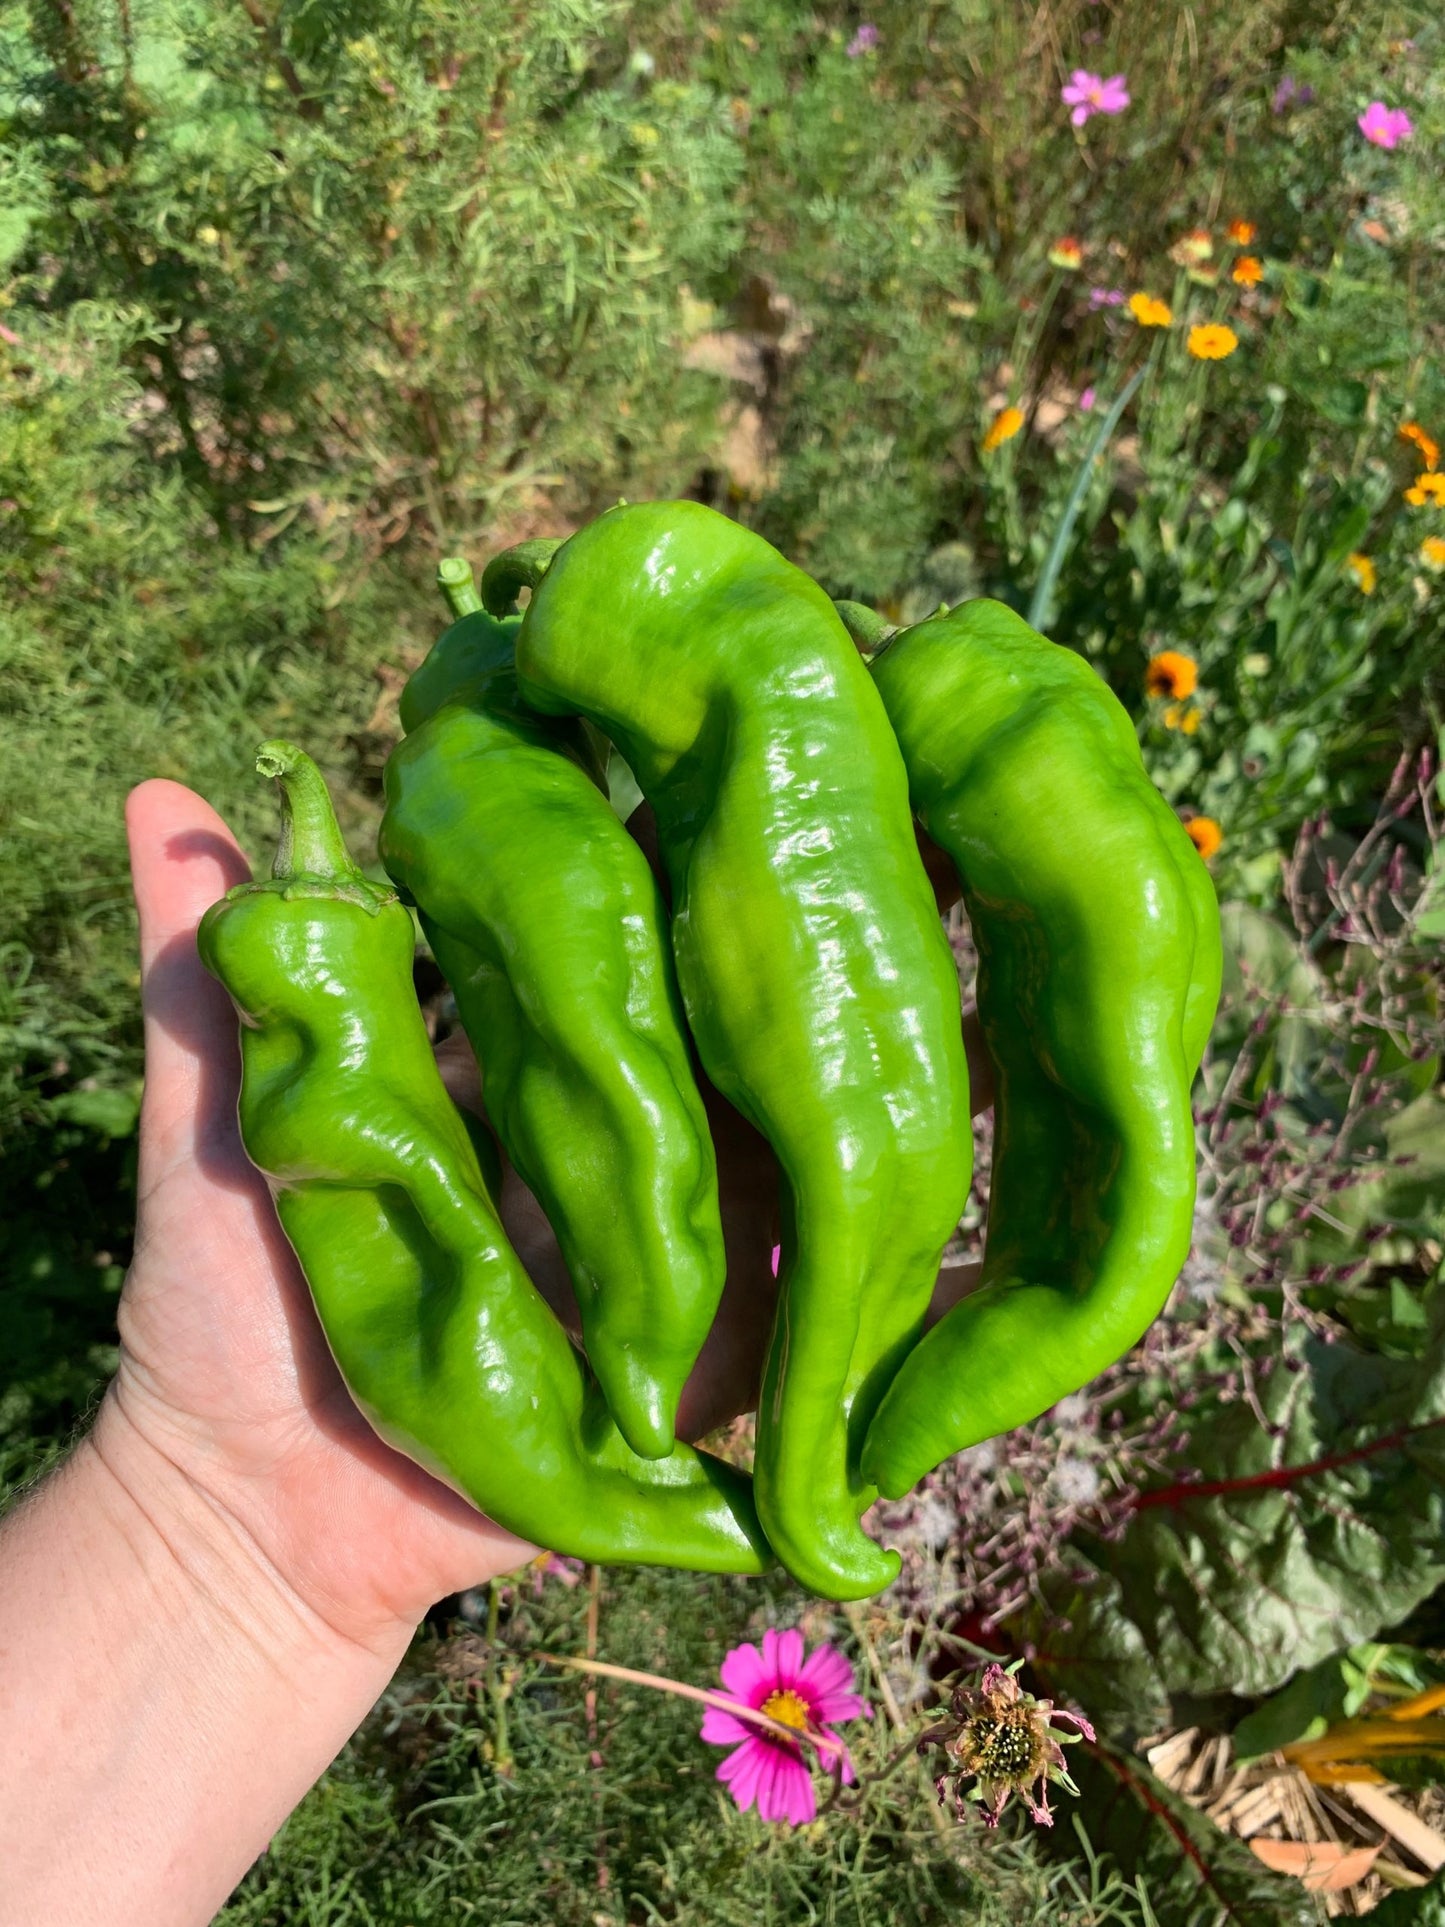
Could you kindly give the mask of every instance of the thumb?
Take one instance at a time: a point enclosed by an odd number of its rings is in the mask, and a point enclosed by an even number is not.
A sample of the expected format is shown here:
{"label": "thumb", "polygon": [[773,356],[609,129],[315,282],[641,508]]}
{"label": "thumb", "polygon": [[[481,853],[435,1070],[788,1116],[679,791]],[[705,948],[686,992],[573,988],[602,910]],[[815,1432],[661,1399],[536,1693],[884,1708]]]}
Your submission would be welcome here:
{"label": "thumb", "polygon": [[[178,783],[156,779],[141,784],[128,796],[126,815],[134,893],[138,911],[145,1043],[145,1091],[142,1130],[143,1190],[156,1169],[193,1154],[198,1135],[216,1121],[202,1115],[204,1105],[234,1112],[237,1019],[223,990],[202,967],[196,950],[195,931],[204,911],[234,885],[250,878],[249,866],[225,823],[202,798]],[[229,1074],[219,1079],[212,1073],[221,1066]]]}

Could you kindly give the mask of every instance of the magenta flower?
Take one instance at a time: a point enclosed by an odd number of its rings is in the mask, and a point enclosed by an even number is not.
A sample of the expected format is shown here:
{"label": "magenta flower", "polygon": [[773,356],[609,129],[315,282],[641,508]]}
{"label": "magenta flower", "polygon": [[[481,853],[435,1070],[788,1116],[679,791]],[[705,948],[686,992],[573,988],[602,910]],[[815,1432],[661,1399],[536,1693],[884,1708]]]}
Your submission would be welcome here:
{"label": "magenta flower", "polygon": [[878,45],[880,37],[878,27],[870,23],[863,23],[858,29],[844,51],[849,59],[855,59]]}
{"label": "magenta flower", "polygon": [[1071,119],[1074,126],[1083,126],[1093,113],[1119,114],[1131,103],[1122,73],[1106,79],[1082,69],[1072,71],[1069,82],[1061,90],[1061,100],[1072,108]]}
{"label": "magenta flower", "polygon": [[1089,289],[1088,302],[1090,309],[1097,310],[1102,308],[1123,306],[1127,297],[1123,290],[1096,286]]}
{"label": "magenta flower", "polygon": [[1078,396],[1077,406],[1081,412],[1091,412],[1096,400],[1096,392],[1094,386],[1088,385]]}
{"label": "magenta flower", "polygon": [[1372,101],[1364,114],[1358,117],[1357,124],[1366,141],[1391,151],[1413,133],[1412,122],[1406,112],[1387,108],[1382,101]]}
{"label": "magenta flower", "polygon": [[[727,1652],[719,1669],[723,1685],[732,1698],[799,1732],[833,1742],[821,1756],[829,1771],[838,1774],[846,1786],[855,1778],[846,1747],[832,1734],[832,1723],[872,1714],[867,1702],[852,1690],[853,1671],[845,1656],[827,1642],[805,1659],[801,1632],[766,1630],[761,1651],[749,1642]],[[802,1740],[796,1745],[769,1730],[751,1725],[732,1713],[710,1706],[703,1717],[702,1740],[734,1748],[716,1770],[742,1812],[755,1804],[762,1821],[803,1825],[816,1817],[816,1799]]]}

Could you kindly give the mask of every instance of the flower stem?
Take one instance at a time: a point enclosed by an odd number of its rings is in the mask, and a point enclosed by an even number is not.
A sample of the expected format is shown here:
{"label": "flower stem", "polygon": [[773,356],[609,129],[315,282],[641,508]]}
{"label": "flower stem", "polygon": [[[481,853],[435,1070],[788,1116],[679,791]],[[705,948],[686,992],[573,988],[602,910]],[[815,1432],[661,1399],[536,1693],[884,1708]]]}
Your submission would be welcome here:
{"label": "flower stem", "polygon": [[645,1686],[717,1708],[793,1744],[805,1741],[825,1757],[842,1753],[845,1744],[835,1736],[811,1729],[800,1729],[790,1726],[724,1694],[680,1682],[664,1676],[590,1659],[533,1651],[527,1656],[535,1661],[593,1675]]}

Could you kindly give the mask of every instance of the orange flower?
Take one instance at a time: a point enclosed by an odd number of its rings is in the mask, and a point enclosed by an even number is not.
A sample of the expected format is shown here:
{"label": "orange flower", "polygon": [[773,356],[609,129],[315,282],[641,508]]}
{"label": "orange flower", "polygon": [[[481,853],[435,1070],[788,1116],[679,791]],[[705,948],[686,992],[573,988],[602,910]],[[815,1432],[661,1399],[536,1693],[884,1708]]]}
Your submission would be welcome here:
{"label": "orange flower", "polygon": [[1063,270],[1074,271],[1081,267],[1083,260],[1083,250],[1078,241],[1069,235],[1061,238],[1049,249],[1047,258],[1052,265]]}
{"label": "orange flower", "polygon": [[1154,697],[1166,697],[1175,702],[1181,701],[1193,694],[1198,682],[1198,670],[1195,660],[1181,652],[1164,651],[1150,659],[1145,671],[1144,681],[1146,693]]}
{"label": "orange flower", "polygon": [[1361,593],[1367,596],[1375,592],[1377,577],[1376,567],[1370,557],[1362,553],[1353,553],[1346,557],[1346,566],[1354,576]]}
{"label": "orange flower", "polygon": [[982,441],[982,452],[990,453],[1017,435],[1024,425],[1024,416],[1021,410],[1015,406],[1008,406],[998,413],[989,427]]}
{"label": "orange flower", "polygon": [[1421,456],[1425,469],[1431,471],[1437,469],[1440,451],[1438,444],[1417,421],[1408,420],[1401,423],[1397,432],[1399,439],[1414,446]]}
{"label": "orange flower", "polygon": [[1421,542],[1419,551],[1421,559],[1432,571],[1445,570],[1445,539],[1437,536],[1428,536]]}
{"label": "orange flower", "polygon": [[1236,219],[1230,223],[1227,229],[1227,239],[1236,246],[1245,247],[1252,243],[1257,233],[1256,223],[1243,219]]}
{"label": "orange flower", "polygon": [[1231,278],[1236,284],[1246,287],[1255,287],[1263,280],[1264,274],[1263,264],[1257,256],[1241,255],[1236,261],[1231,272]]}
{"label": "orange flower", "polygon": [[1220,825],[1215,820],[1202,816],[1194,816],[1184,823],[1186,833],[1203,859],[1207,861],[1217,853],[1224,841]]}
{"label": "orange flower", "polygon": [[1127,304],[1129,311],[1141,327],[1168,327],[1172,321],[1172,311],[1165,302],[1142,292],[1138,292],[1131,296]]}
{"label": "orange flower", "polygon": [[1190,231],[1180,238],[1169,251],[1171,259],[1178,265],[1185,268],[1198,267],[1209,261],[1213,253],[1212,239],[1207,230],[1197,228]]}
{"label": "orange flower", "polygon": [[1415,483],[1405,491],[1405,500],[1413,506],[1422,506],[1428,503],[1437,506],[1445,505],[1445,474],[1428,471],[1417,476]]}
{"label": "orange flower", "polygon": [[1238,345],[1238,338],[1232,329],[1223,324],[1212,323],[1193,326],[1190,330],[1187,343],[1190,354],[1201,360],[1216,360],[1225,358],[1234,352]]}

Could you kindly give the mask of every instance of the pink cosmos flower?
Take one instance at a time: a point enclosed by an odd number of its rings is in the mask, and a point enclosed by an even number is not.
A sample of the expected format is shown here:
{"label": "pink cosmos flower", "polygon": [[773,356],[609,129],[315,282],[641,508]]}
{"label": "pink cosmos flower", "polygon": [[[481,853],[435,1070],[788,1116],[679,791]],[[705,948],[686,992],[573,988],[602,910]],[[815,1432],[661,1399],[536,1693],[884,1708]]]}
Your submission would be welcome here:
{"label": "pink cosmos flower", "polygon": [[[729,1696],[800,1732],[832,1738],[833,1722],[872,1715],[867,1702],[852,1690],[853,1671],[846,1657],[830,1644],[821,1644],[805,1661],[803,1636],[796,1630],[766,1630],[761,1650],[747,1642],[726,1653],[719,1672]],[[716,1772],[742,1812],[755,1804],[762,1821],[804,1825],[816,1816],[816,1799],[802,1741],[796,1745],[719,1708],[707,1708],[700,1733],[705,1742],[733,1747]],[[823,1757],[829,1771],[839,1774],[845,1786],[856,1779],[846,1748],[838,1741]]]}
{"label": "pink cosmos flower", "polygon": [[1094,112],[1113,115],[1122,112],[1130,103],[1124,76],[1119,74],[1106,79],[1082,69],[1072,71],[1069,82],[1061,90],[1061,100],[1072,108],[1071,121],[1076,126],[1083,126]]}
{"label": "pink cosmos flower", "polygon": [[1357,124],[1366,141],[1391,151],[1413,134],[1413,126],[1407,112],[1387,108],[1383,102],[1372,101],[1364,114],[1358,117]]}
{"label": "pink cosmos flower", "polygon": [[879,29],[871,23],[863,23],[857,30],[845,50],[846,56],[851,59],[859,58],[863,53],[871,50],[877,46],[880,38]]}

